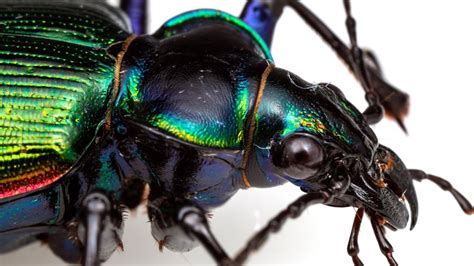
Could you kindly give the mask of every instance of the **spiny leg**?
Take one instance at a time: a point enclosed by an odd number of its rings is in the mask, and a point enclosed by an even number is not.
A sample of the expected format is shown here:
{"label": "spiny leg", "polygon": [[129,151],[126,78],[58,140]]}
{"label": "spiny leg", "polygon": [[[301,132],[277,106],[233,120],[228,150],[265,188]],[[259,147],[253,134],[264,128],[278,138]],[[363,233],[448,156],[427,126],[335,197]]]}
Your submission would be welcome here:
{"label": "spiny leg", "polygon": [[247,260],[251,253],[257,251],[265,242],[268,238],[271,233],[275,233],[279,231],[286,221],[290,218],[294,219],[300,216],[303,211],[308,207],[315,204],[328,203],[332,201],[332,197],[324,193],[310,193],[302,196],[292,203],[284,210],[279,213],[279,214],[269,221],[267,225],[252,237],[248,242],[245,248],[239,252],[234,261],[238,264],[241,265]]}
{"label": "spiny leg", "polygon": [[121,237],[123,224],[122,221],[122,213],[114,206],[109,198],[102,192],[97,191],[89,194],[83,199],[81,214],[77,230],[78,237],[84,246],[83,266],[96,266],[110,257],[117,247],[122,247]]}
{"label": "spiny leg", "polygon": [[149,202],[148,209],[148,213],[151,219],[152,231],[153,237],[158,241],[161,249],[163,245],[172,250],[180,252],[188,251],[196,246],[196,239],[200,242],[212,256],[219,265],[228,265],[233,264],[231,260],[214,236],[208,224],[205,211],[186,200],[169,197],[161,196]]}
{"label": "spiny leg", "polygon": [[388,261],[390,266],[396,266],[398,265],[394,258],[393,257],[392,252],[393,254],[393,248],[387,239],[386,239],[384,230],[383,225],[380,221],[377,215],[370,215],[371,222],[374,233],[380,249],[383,254],[384,254]]}
{"label": "spiny leg", "polygon": [[197,238],[204,246],[207,250],[220,265],[226,265],[231,264],[231,260],[215,238],[213,234],[210,229],[205,213],[201,209],[194,206],[186,206],[180,209],[178,216],[178,220],[183,228],[190,234]]}
{"label": "spiny leg", "polygon": [[[351,72],[353,72],[359,81],[363,82],[357,74],[357,67],[360,71],[360,64],[362,62],[365,67],[366,82],[374,90],[388,116],[393,117],[404,131],[406,131],[403,122],[403,117],[408,113],[408,95],[389,84],[384,79],[380,67],[373,53],[369,51],[362,51],[362,60],[358,65],[354,62],[351,50],[344,43],[324,22],[299,1],[293,0],[288,0],[287,4],[298,13],[307,24],[321,36],[324,41],[328,44],[345,63]],[[368,91],[364,86],[364,90],[368,93],[369,97],[374,98]],[[368,99],[369,104],[376,99]],[[369,107],[369,109],[377,109],[377,107]]]}
{"label": "spiny leg", "polygon": [[355,266],[362,266],[363,264],[359,257],[358,256],[359,250],[358,237],[360,230],[360,228],[364,213],[364,208],[359,208],[356,213],[353,224],[347,248],[348,254],[351,256]]}
{"label": "spiny leg", "polygon": [[120,0],[120,8],[127,14],[130,19],[132,27],[133,33],[138,35],[147,33],[147,27],[148,17],[147,13],[148,9],[148,0]]}
{"label": "spiny leg", "polygon": [[471,203],[457,190],[446,180],[442,178],[433,175],[427,174],[420,170],[416,170],[410,169],[409,172],[411,177],[415,180],[420,182],[423,180],[429,180],[437,185],[442,189],[451,193],[462,209],[466,214],[470,215],[474,215],[474,209]]}

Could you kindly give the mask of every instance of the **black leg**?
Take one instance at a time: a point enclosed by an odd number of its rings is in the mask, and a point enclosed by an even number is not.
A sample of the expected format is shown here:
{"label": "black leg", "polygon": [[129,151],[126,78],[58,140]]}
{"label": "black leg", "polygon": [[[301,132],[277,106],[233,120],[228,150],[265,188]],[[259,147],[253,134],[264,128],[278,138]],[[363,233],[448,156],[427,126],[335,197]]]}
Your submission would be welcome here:
{"label": "black leg", "polygon": [[284,210],[280,212],[277,216],[270,220],[267,225],[252,237],[248,242],[245,248],[239,252],[235,259],[235,262],[240,265],[244,263],[247,260],[251,253],[257,251],[265,242],[268,238],[271,233],[275,233],[279,231],[286,221],[290,218],[294,219],[300,216],[301,213],[308,207],[315,204],[323,204],[328,203],[332,201],[333,197],[325,193],[310,193],[302,196],[292,203]]}
{"label": "black leg", "polygon": [[353,262],[355,266],[362,266],[363,264],[359,257],[358,256],[359,250],[358,237],[360,230],[360,228],[364,213],[364,209],[363,208],[359,208],[356,213],[354,220],[353,225],[350,236],[347,249],[348,253],[352,258]]}
{"label": "black leg", "polygon": [[85,254],[83,259],[84,263],[83,262],[84,266],[94,266],[99,265],[99,251],[102,229],[103,231],[105,217],[110,211],[110,201],[105,197],[101,194],[94,194],[89,195],[83,202],[83,207],[86,213],[85,222],[84,220],[86,230],[85,237]]}
{"label": "black leg", "polygon": [[474,215],[474,209],[471,203],[445,179],[432,175],[427,174],[420,170],[409,170],[410,175],[413,179],[421,182],[423,180],[429,180],[437,185],[442,189],[451,193],[462,209],[466,214],[470,215]]}
{"label": "black leg", "polygon": [[233,264],[229,257],[217,241],[211,231],[205,214],[201,209],[194,206],[186,206],[182,207],[178,214],[178,222],[184,229],[188,234],[198,239],[204,246],[208,252],[212,255],[216,262],[220,265],[229,265]]}
{"label": "black leg", "polygon": [[133,33],[138,35],[147,33],[147,27],[148,17],[147,12],[148,0],[120,0],[120,8],[127,14],[130,19],[132,25]]}
{"label": "black leg", "polygon": [[394,258],[393,257],[392,252],[393,254],[393,248],[386,238],[382,223],[380,221],[376,215],[370,215],[371,217],[371,222],[374,232],[376,238],[381,251],[384,254],[388,261],[390,266],[396,266],[398,265]]}
{"label": "black leg", "polygon": [[84,246],[83,266],[96,266],[110,257],[117,247],[121,247],[122,245],[121,239],[122,229],[122,214],[117,207],[113,205],[109,198],[103,192],[93,192],[84,198],[82,205],[81,216],[77,230],[77,236]]}
{"label": "black leg", "polygon": [[350,39],[351,47],[350,51],[351,51],[352,62],[355,75],[358,79],[366,93],[366,99],[369,103],[369,107],[364,111],[364,115],[369,124],[373,124],[378,123],[383,117],[383,108],[380,103],[379,97],[374,90],[369,81],[368,77],[368,73],[365,62],[364,62],[362,50],[358,46],[356,31],[356,22],[351,13],[350,0],[344,0],[344,5],[346,13],[346,25]]}
{"label": "black leg", "polygon": [[206,216],[206,212],[194,203],[184,199],[180,198],[175,195],[167,195],[161,191],[158,185],[151,186],[149,198],[148,211],[151,222],[153,236],[158,242],[160,247],[165,246],[171,250],[182,251],[188,251],[195,246],[195,239],[204,245],[207,250],[219,265],[242,265],[251,253],[259,249],[264,243],[272,232],[278,232],[288,218],[297,218],[308,206],[320,203],[325,204],[330,204],[334,199],[343,195],[348,189],[351,183],[350,179],[342,166],[336,173],[323,191],[313,192],[303,195],[291,204],[270,221],[264,228],[254,235],[243,250],[236,256],[235,260],[230,259],[227,254],[215,238],[209,227]]}
{"label": "black leg", "polygon": [[[191,249],[193,245],[188,238],[199,240],[213,257],[219,265],[242,265],[247,259],[251,253],[258,250],[264,243],[270,234],[278,232],[288,218],[297,218],[308,206],[320,203],[330,203],[334,197],[326,193],[310,193],[304,195],[299,198],[269,222],[266,227],[253,236],[245,248],[236,256],[235,260],[231,260],[227,254],[214,237],[209,227],[204,211],[197,207],[190,204],[182,204],[175,202],[172,204],[166,203],[163,198],[151,202],[148,209],[149,214],[152,218],[152,230],[154,238],[162,245],[164,245],[171,249],[181,251],[186,251]],[[179,226],[184,230],[185,236],[175,229],[175,225]],[[176,217],[170,220],[174,213]]]}
{"label": "black leg", "polygon": [[161,196],[150,201],[148,207],[148,213],[150,217],[153,237],[158,241],[160,248],[164,246],[174,251],[183,252],[188,251],[197,246],[197,241],[201,243],[212,256],[219,265],[229,265],[233,263],[213,235],[208,224],[205,211],[186,200],[179,199],[172,197]]}
{"label": "black leg", "polygon": [[[369,103],[369,110],[365,113],[367,118],[373,122],[377,119],[378,114],[380,111],[376,105],[378,98],[387,114],[395,119],[404,131],[406,131],[403,123],[403,119],[408,110],[408,95],[393,87],[384,80],[380,67],[373,53],[369,51],[362,51],[358,49],[351,51],[337,35],[333,33],[327,25],[299,1],[293,0],[289,0],[288,5],[296,11],[310,27],[314,29],[345,63],[349,69],[361,83],[367,95],[366,97]],[[352,16],[348,17],[351,38],[351,42],[355,40],[355,22]],[[354,61],[353,53],[355,53],[358,62]]]}
{"label": "black leg", "polygon": [[335,173],[325,189],[320,191],[310,192],[300,197],[288,206],[276,216],[268,222],[266,226],[258,232],[248,241],[246,246],[239,252],[234,261],[240,265],[244,263],[250,255],[253,252],[257,251],[265,242],[271,233],[275,233],[279,231],[286,221],[290,218],[294,219],[300,216],[303,211],[308,207],[315,204],[330,204],[336,198],[344,194],[348,189],[351,181],[346,171],[345,166],[341,166],[337,165],[336,168]]}

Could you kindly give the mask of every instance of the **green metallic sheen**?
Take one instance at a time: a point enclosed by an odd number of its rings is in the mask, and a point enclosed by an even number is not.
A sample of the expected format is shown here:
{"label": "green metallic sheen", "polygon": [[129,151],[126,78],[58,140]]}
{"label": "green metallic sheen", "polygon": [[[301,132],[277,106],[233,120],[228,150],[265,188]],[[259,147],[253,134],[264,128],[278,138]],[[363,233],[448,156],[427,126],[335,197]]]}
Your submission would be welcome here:
{"label": "green metallic sheen", "polygon": [[273,62],[273,58],[271,54],[270,50],[268,46],[262,38],[256,31],[243,21],[236,17],[227,13],[218,10],[208,9],[201,9],[193,11],[187,12],[171,19],[164,24],[165,33],[165,37],[169,37],[173,35],[173,28],[190,21],[196,19],[217,19],[221,20],[226,21],[240,28],[249,34],[257,43],[262,50],[265,55],[267,59]]}
{"label": "green metallic sheen", "polygon": [[[243,148],[245,124],[250,108],[249,80],[242,76],[236,82],[235,88],[233,88],[234,94],[230,102],[233,113],[229,115],[225,121],[214,120],[209,123],[203,123],[203,120],[182,117],[178,114],[167,112],[156,114],[146,114],[142,119],[149,125],[181,140],[192,144],[214,148],[238,149]],[[123,112],[129,114],[134,114],[144,100],[140,92],[139,88],[145,86],[141,83],[142,71],[137,67],[133,67],[125,74],[126,78],[117,103]],[[212,99],[204,99],[205,95],[201,100],[205,104],[212,104]]]}
{"label": "green metallic sheen", "polygon": [[58,173],[63,172],[75,163],[92,140],[98,125],[104,118],[104,113],[114,76],[114,60],[108,56],[106,51],[109,46],[126,38],[129,34],[121,27],[121,23],[114,24],[108,19],[88,10],[66,5],[53,8],[35,7],[21,5],[17,7],[0,9],[0,86],[0,189],[2,183],[7,184],[13,180],[19,181],[54,172],[56,176],[49,178],[59,178]]}
{"label": "green metallic sheen", "polygon": [[[334,139],[349,146],[353,143],[349,130],[337,117],[330,117],[328,112],[324,110],[321,104],[316,98],[312,99],[311,98],[321,94],[320,98],[326,98],[331,100],[331,104],[342,112],[360,119],[360,115],[357,115],[352,106],[343,99],[334,95],[330,90],[323,85],[317,85],[309,84],[305,87],[296,87],[292,90],[282,89],[281,85],[274,85],[272,81],[272,74],[268,83],[265,89],[261,104],[256,116],[257,125],[256,136],[265,136],[257,141],[257,145],[267,145],[267,138],[271,138],[275,133],[283,138],[295,132],[307,132],[319,136],[323,139]],[[278,121],[271,120],[272,117],[278,118]],[[266,136],[270,132],[272,136]],[[280,70],[273,72],[279,72]]]}
{"label": "green metallic sheen", "polygon": [[[224,121],[215,120],[210,123],[204,124],[198,121],[175,116],[175,114],[166,113],[151,117],[147,122],[157,128],[169,133],[186,142],[207,147],[217,148],[238,149],[243,147],[244,141],[244,126],[249,110],[249,84],[247,80],[243,79],[236,86],[232,104],[232,109],[234,113],[229,115],[228,119]],[[210,102],[206,104],[212,104],[212,100]]]}

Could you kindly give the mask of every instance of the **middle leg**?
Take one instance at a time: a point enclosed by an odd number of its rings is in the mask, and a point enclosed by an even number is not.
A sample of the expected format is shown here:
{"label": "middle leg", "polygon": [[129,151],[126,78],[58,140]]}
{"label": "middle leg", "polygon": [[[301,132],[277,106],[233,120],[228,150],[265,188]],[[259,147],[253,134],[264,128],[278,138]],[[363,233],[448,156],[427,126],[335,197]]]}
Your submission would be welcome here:
{"label": "middle leg", "polygon": [[163,246],[171,250],[179,252],[184,252],[189,251],[201,243],[212,256],[219,265],[231,265],[232,261],[216,239],[213,234],[207,221],[206,212],[201,208],[188,200],[176,198],[172,196],[161,195],[149,201],[148,208],[148,214],[151,220],[152,232],[153,237],[158,241],[161,250]]}

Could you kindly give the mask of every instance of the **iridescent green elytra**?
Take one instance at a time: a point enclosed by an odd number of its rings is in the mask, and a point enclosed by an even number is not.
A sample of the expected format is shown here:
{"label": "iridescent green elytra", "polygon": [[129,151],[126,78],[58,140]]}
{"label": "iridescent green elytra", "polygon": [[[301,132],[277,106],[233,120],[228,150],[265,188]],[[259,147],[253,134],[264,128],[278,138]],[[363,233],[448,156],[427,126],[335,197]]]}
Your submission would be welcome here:
{"label": "iridescent green elytra", "polygon": [[78,4],[64,4],[56,6],[52,5],[18,5],[13,8],[0,8],[0,195],[0,199],[37,189],[51,183],[62,176],[86,149],[102,119],[113,79],[114,60],[107,55],[106,50],[111,44],[122,40],[127,37],[126,26],[119,14],[105,5],[83,4],[83,9],[78,8]]}

